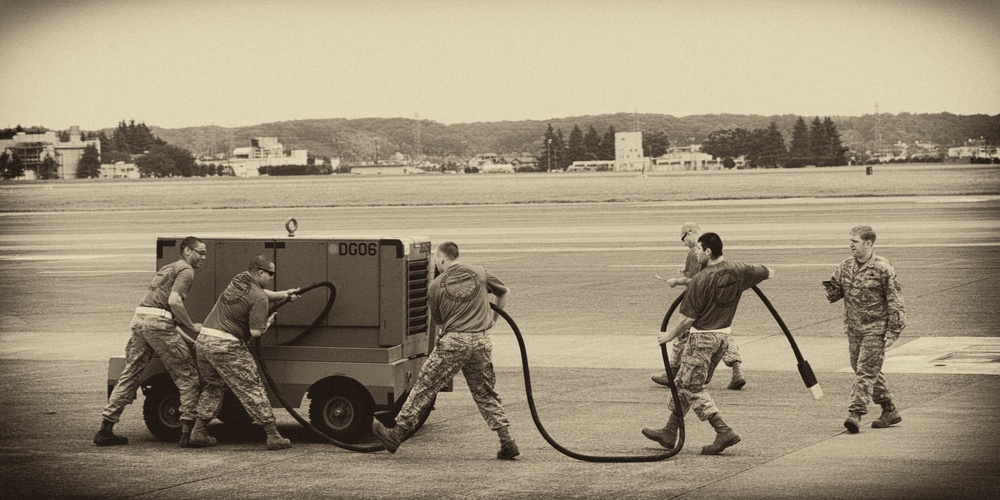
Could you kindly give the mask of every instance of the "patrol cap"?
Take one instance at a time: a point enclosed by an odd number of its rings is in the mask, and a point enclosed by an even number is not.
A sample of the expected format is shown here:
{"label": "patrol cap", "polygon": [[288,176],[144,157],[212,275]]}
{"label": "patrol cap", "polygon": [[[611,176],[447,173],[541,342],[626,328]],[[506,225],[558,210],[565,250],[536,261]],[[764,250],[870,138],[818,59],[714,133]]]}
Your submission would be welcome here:
{"label": "patrol cap", "polygon": [[691,222],[687,222],[682,226],[681,231],[681,241],[683,241],[685,236],[689,233],[695,231],[700,233],[700,228],[697,223]]}

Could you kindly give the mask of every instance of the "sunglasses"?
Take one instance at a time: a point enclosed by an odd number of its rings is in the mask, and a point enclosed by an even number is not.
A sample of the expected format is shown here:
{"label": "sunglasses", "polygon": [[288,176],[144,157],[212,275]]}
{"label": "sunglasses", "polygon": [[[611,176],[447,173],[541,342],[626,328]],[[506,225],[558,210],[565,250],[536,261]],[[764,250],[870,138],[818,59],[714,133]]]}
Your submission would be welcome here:
{"label": "sunglasses", "polygon": [[269,277],[273,278],[276,272],[265,269],[258,269],[268,274]]}

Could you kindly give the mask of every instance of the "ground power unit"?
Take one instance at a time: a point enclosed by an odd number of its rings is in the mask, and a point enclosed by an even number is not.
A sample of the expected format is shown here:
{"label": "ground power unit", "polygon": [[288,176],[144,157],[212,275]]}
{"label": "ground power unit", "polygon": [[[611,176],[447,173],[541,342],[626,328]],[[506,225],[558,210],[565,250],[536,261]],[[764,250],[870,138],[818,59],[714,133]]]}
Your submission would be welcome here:
{"label": "ground power unit", "polygon": [[[425,237],[387,237],[353,236],[305,237],[294,235],[297,224],[293,219],[286,226],[289,234],[276,237],[203,237],[209,257],[197,271],[194,285],[184,304],[193,322],[202,322],[232,278],[246,269],[252,257],[263,253],[273,258],[276,269],[273,285],[275,290],[304,287],[325,281],[334,286],[318,287],[279,309],[273,326],[259,339],[260,344],[251,350],[276,382],[273,388],[265,384],[273,408],[280,406],[275,389],[295,408],[303,408],[307,397],[309,422],[319,430],[340,441],[351,443],[370,438],[372,417],[389,421],[398,412],[432,347],[432,323],[427,304],[427,288],[434,274],[431,241]],[[177,441],[180,431],[178,391],[159,360],[155,357],[144,372],[141,386],[144,394],[143,417],[150,432],[160,440]],[[227,391],[218,419],[231,426],[247,425],[251,420],[233,394]],[[181,237],[158,237],[156,244],[156,269],[177,259]],[[124,357],[112,357],[109,362],[108,387],[109,395],[125,365]],[[332,297],[332,307],[324,314]]]}

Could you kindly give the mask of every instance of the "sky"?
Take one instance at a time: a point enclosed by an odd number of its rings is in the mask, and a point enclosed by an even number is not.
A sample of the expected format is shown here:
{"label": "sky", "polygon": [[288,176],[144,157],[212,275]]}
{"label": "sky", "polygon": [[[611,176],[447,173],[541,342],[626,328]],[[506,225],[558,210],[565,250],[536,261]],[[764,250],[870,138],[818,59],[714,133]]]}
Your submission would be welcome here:
{"label": "sky", "polygon": [[77,124],[86,131],[114,127],[124,119],[166,128],[213,125],[233,127],[297,119],[396,117],[427,119],[445,124],[548,119],[611,113],[652,113],[672,115],[726,114],[845,116],[886,113],[1000,114],[1000,0],[853,1],[495,0],[488,1],[234,0],[0,0],[0,126],[40,126],[60,130]]}

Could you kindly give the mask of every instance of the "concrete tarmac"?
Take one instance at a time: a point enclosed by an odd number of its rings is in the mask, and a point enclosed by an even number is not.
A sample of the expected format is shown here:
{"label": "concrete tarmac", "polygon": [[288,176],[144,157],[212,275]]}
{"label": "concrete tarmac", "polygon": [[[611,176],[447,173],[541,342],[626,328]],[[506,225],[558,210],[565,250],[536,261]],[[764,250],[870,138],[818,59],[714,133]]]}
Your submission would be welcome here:
{"label": "concrete tarmac", "polygon": [[[106,396],[107,357],[122,355],[130,312],[152,274],[151,239],[158,235],[258,230],[259,219],[199,210],[153,213],[115,213],[117,228],[103,227],[101,214],[32,214],[0,217],[0,378],[0,498],[276,498],[857,498],[1000,498],[998,441],[1000,378],[996,311],[1000,199],[979,199],[881,199],[846,201],[820,206],[810,201],[759,202],[726,208],[711,202],[670,205],[603,204],[563,207],[469,207],[470,220],[493,213],[497,226],[488,232],[465,219],[452,225],[451,209],[311,211],[299,219],[328,231],[375,227],[401,235],[409,226],[438,242],[454,234],[473,262],[484,263],[511,284],[514,296],[507,309],[524,331],[538,416],[551,437],[575,452],[594,455],[655,455],[665,451],[638,431],[665,423],[668,391],[648,379],[663,368],[654,336],[667,305],[677,294],[650,277],[675,271],[684,257],[672,226],[695,219],[723,234],[733,258],[774,265],[779,276],[761,286],[784,317],[824,389],[824,398],[813,400],[800,379],[787,341],[753,295],[745,295],[734,327],[749,383],[742,391],[725,390],[729,371],[722,366],[708,388],[742,441],[719,456],[702,456],[699,449],[713,438],[711,427],[688,414],[684,447],[675,457],[654,463],[612,464],[581,462],[562,455],[547,444],[532,424],[516,340],[506,326],[492,332],[498,386],[523,455],[513,462],[495,460],[498,442],[485,426],[460,377],[455,392],[442,394],[425,427],[395,453],[358,454],[341,450],[312,437],[283,410],[277,410],[281,431],[295,443],[289,450],[264,451],[262,434],[239,432],[217,422],[209,427],[221,446],[195,451],[156,441],[144,427],[140,397],[115,429],[130,438],[128,446],[103,448],[91,443]],[[879,243],[898,269],[907,302],[908,328],[888,354],[885,371],[904,420],[888,430],[869,427],[879,410],[873,404],[858,435],[847,434],[843,427],[851,381],[839,306],[820,300],[818,284],[847,253],[846,230],[876,212]]]}

